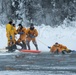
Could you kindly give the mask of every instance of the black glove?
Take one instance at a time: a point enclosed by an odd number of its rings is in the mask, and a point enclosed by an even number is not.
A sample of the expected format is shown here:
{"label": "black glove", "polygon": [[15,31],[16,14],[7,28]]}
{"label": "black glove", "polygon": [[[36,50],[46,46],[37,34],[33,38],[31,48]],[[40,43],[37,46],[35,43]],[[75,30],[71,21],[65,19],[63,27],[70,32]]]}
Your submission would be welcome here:
{"label": "black glove", "polygon": [[24,34],[24,32],[18,32],[18,34]]}
{"label": "black glove", "polygon": [[49,49],[52,47],[48,46]]}
{"label": "black glove", "polygon": [[10,36],[10,39],[12,39],[12,36]]}
{"label": "black glove", "polygon": [[30,35],[29,34],[30,38],[35,38],[35,36],[31,34]]}

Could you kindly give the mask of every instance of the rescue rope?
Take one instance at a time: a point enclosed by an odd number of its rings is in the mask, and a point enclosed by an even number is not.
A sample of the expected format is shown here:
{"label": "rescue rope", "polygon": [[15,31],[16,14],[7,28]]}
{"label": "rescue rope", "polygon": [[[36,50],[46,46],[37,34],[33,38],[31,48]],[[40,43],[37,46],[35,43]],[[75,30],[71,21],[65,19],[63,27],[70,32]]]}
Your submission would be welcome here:
{"label": "rescue rope", "polygon": [[47,45],[45,43],[38,39],[38,41],[45,45],[46,47]]}
{"label": "rescue rope", "polygon": [[51,47],[45,44],[45,43],[38,39],[38,41],[45,45],[46,46],[50,49]]}

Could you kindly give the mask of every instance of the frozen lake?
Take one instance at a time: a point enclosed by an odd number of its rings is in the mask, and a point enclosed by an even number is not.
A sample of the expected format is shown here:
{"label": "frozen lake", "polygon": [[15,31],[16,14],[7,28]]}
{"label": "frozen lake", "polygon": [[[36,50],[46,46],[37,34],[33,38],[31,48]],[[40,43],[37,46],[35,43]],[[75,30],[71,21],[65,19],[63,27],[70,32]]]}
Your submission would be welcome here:
{"label": "frozen lake", "polygon": [[40,54],[33,53],[35,54],[31,53],[21,53],[15,52],[17,53],[0,53],[0,75],[65,75],[63,74],[68,75],[68,74],[70,75],[74,75],[74,74],[76,75],[76,53],[74,53],[63,55],[59,54],[61,55],[52,55],[52,54],[48,52],[38,53]]}

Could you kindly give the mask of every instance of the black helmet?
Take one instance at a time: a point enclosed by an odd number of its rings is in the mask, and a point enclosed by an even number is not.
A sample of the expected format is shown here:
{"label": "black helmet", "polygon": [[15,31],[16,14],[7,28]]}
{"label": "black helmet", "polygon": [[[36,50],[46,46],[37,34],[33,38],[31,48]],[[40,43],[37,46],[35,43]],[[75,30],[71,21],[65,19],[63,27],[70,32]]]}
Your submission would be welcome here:
{"label": "black helmet", "polygon": [[20,26],[22,26],[22,24],[17,25]]}
{"label": "black helmet", "polygon": [[12,24],[12,21],[9,21],[9,24]]}
{"label": "black helmet", "polygon": [[13,24],[11,25],[15,26],[15,24]]}
{"label": "black helmet", "polygon": [[22,24],[17,25],[20,27],[21,30],[23,28]]}
{"label": "black helmet", "polygon": [[30,25],[30,30],[33,30],[34,28],[34,24],[32,22]]}
{"label": "black helmet", "polygon": [[58,42],[57,42],[54,44],[58,44]]}

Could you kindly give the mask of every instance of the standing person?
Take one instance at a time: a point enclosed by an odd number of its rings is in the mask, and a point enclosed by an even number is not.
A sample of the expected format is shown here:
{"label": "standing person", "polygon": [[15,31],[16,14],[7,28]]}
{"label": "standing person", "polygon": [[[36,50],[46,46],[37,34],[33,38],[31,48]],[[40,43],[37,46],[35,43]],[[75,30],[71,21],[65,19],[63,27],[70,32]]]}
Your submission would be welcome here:
{"label": "standing person", "polygon": [[36,48],[36,50],[38,50],[38,46],[36,40],[37,35],[38,37],[38,32],[35,28],[33,24],[34,23],[31,23],[30,28],[27,29],[26,34],[27,35],[26,42],[27,45],[29,50],[30,50],[30,44],[29,46],[30,41],[32,41]]}
{"label": "standing person", "polygon": [[6,25],[6,34],[8,42],[8,46],[11,46],[11,40],[12,36],[11,35],[12,25],[12,21],[8,21],[10,22]]}
{"label": "standing person", "polygon": [[5,48],[8,49],[8,52],[12,52],[16,49],[15,40],[16,42],[15,38],[15,34],[17,34],[17,32],[14,26],[16,24],[12,24],[12,21],[8,21],[10,22],[6,25],[6,34],[8,42],[8,46]]}
{"label": "standing person", "polygon": [[8,46],[5,48],[8,49],[8,51],[13,51],[12,46],[12,29],[13,31],[12,21],[8,21],[10,22],[6,25],[6,34],[8,42]]}
{"label": "standing person", "polygon": [[[26,47],[26,42],[25,44],[26,38],[26,28],[22,26],[22,24],[17,25],[19,26],[17,30],[18,34],[20,34],[20,36],[16,43],[16,44],[21,46],[23,50],[24,49],[28,49]],[[22,43],[21,44],[21,42],[22,42]]]}
{"label": "standing person", "polygon": [[57,54],[61,52],[63,53],[61,54],[65,54],[65,52],[70,53],[71,51],[65,46],[56,42],[51,48],[50,46],[50,52],[54,53],[58,53]]}

